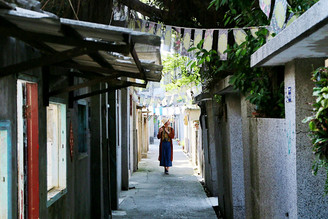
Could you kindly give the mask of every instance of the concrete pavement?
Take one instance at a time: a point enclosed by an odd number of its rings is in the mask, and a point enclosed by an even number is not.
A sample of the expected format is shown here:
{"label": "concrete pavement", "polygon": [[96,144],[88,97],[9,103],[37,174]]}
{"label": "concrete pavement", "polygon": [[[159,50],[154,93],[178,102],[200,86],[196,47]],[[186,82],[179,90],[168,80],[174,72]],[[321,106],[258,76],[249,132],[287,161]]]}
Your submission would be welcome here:
{"label": "concrete pavement", "polygon": [[212,207],[207,200],[207,197],[201,185],[194,174],[194,172],[191,164],[175,141],[173,167],[170,168],[169,175],[164,175],[164,168],[159,166],[158,155],[158,140],[154,145],[150,145],[150,150],[148,154],[148,158],[142,160],[139,164],[139,168],[137,172],[133,173],[130,179],[130,187],[136,187],[127,191],[122,191],[120,201],[119,210],[113,212],[113,219],[126,218],[136,219],[141,218],[160,218],[171,219],[181,218],[213,219],[217,218],[215,213]]}

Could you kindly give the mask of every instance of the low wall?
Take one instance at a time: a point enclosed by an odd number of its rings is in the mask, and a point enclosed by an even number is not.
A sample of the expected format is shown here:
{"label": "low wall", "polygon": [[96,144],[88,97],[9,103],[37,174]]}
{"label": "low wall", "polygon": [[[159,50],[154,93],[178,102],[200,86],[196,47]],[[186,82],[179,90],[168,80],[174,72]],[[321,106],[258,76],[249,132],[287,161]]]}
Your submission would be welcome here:
{"label": "low wall", "polygon": [[245,182],[246,197],[246,202],[250,202],[245,205],[252,209],[247,210],[248,213],[247,218],[287,218],[288,207],[291,206],[288,197],[288,167],[287,163],[288,159],[288,151],[285,119],[253,118],[246,119],[249,126],[248,136],[244,140],[244,160],[248,160],[248,165],[244,166],[245,172],[250,173],[244,176],[248,178]]}

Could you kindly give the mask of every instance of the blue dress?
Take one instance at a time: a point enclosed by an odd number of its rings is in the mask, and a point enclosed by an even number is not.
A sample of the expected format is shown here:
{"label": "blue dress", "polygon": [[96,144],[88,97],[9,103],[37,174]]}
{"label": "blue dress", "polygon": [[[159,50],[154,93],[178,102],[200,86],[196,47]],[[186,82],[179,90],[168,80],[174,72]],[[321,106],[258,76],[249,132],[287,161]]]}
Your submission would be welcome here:
{"label": "blue dress", "polygon": [[169,167],[173,166],[172,165],[171,156],[172,151],[171,150],[171,142],[167,141],[162,141],[161,156],[162,154],[160,161],[160,166]]}

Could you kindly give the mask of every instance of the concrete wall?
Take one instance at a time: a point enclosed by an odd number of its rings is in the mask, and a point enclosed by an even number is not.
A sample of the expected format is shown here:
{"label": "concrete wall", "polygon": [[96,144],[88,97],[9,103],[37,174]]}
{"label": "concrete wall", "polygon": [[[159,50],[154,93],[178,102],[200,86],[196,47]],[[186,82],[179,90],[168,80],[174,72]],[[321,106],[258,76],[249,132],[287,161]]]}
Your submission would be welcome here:
{"label": "concrete wall", "polygon": [[328,198],[323,196],[325,180],[325,174],[322,170],[316,177],[312,175],[312,165],[314,157],[311,148],[311,144],[308,134],[308,125],[302,123],[302,120],[310,114],[311,106],[306,104],[313,101],[312,93],[313,83],[310,79],[312,70],[320,66],[324,66],[324,59],[303,59],[292,61],[285,66],[285,90],[291,87],[291,102],[285,103],[285,107],[286,115],[285,119],[248,118],[251,110],[251,106],[246,101],[242,100],[243,128],[244,166],[246,209],[246,218],[328,218]]}
{"label": "concrete wall", "polygon": [[244,186],[243,155],[242,132],[242,125],[240,97],[238,94],[225,94],[225,99],[227,107],[227,133],[227,142],[228,152],[230,173],[231,189],[231,199],[233,215],[234,218],[245,218],[245,199]]}
{"label": "concrete wall", "polygon": [[216,188],[219,202],[219,207],[225,218],[245,218],[245,203],[244,182],[243,159],[242,125],[241,110],[241,99],[239,93],[228,93],[223,95],[222,102],[220,102],[215,110],[216,114],[216,119],[214,128],[216,149],[216,157],[215,162],[217,166],[218,182],[218,187]]}
{"label": "concrete wall", "polygon": [[138,124],[137,128],[137,132],[138,150],[138,162],[143,158],[147,158],[147,154],[149,150],[149,141],[148,124],[147,113],[142,113],[142,109],[138,109],[137,111],[138,119],[137,124]]}
{"label": "concrete wall", "polygon": [[[188,125],[184,125],[184,130],[186,134],[184,137],[185,143],[185,150],[190,158],[192,163],[195,167],[199,168],[198,157],[201,156],[198,149],[200,146],[199,147],[198,142],[196,139],[196,131],[198,134],[198,130],[196,130],[194,123],[195,121],[199,121],[200,113],[200,109],[185,109],[184,112],[183,117],[185,117],[186,115]],[[176,124],[179,124],[178,120]]]}
{"label": "concrete wall", "polygon": [[301,121],[310,114],[311,107],[306,103],[313,102],[314,98],[312,95],[313,82],[310,80],[312,71],[318,67],[324,66],[324,59],[302,59],[298,60],[295,60],[287,64],[285,68],[285,88],[291,87],[292,95],[292,101],[286,104],[286,124],[288,136],[287,139],[288,143],[287,147],[288,151],[288,156],[292,158],[288,164],[293,168],[288,179],[288,183],[290,187],[290,198],[293,203],[290,210],[290,218],[328,218],[328,197],[324,196],[323,195],[325,180],[325,173],[321,170],[316,177],[312,175],[312,169],[311,169],[314,157],[311,148],[311,143],[308,136],[308,125],[301,122]]}
{"label": "concrete wall", "polygon": [[290,190],[287,179],[290,173],[290,166],[287,165],[289,157],[288,156],[286,136],[285,119],[272,119],[260,118],[256,119],[249,118],[248,121],[250,134],[248,143],[244,144],[244,160],[249,161],[249,166],[245,166],[250,175],[244,177],[249,179],[245,182],[246,200],[248,202],[248,206],[252,209],[248,209],[247,218],[286,218],[291,202],[289,198]]}
{"label": "concrete wall", "polygon": [[[177,121],[179,124],[179,130],[178,137],[180,141],[184,141],[184,115],[181,113],[178,117],[179,120]],[[182,112],[182,111],[181,107],[182,108],[181,106],[179,111]]]}
{"label": "concrete wall", "polygon": [[[208,149],[204,148],[205,156],[204,155],[205,165],[205,184],[213,196],[218,196],[218,183],[217,156],[217,150],[218,138],[217,140],[218,134],[217,127],[218,119],[218,110],[216,102],[212,101],[206,101],[205,106],[206,104],[206,112],[207,118],[206,116],[207,128],[207,136],[203,135],[203,139],[207,139],[207,145]],[[203,146],[206,147],[206,145]]]}

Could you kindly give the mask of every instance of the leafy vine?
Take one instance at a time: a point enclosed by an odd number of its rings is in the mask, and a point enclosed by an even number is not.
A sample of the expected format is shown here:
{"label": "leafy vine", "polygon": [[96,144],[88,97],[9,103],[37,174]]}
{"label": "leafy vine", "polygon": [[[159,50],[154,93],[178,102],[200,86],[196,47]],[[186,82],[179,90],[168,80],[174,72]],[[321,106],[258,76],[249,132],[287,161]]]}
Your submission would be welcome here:
{"label": "leafy vine", "polygon": [[242,94],[246,95],[246,99],[255,105],[255,110],[260,116],[273,118],[284,117],[284,95],[283,91],[284,87],[283,81],[277,85],[273,82],[277,72],[275,68],[250,68],[250,58],[252,54],[266,42],[266,38],[268,34],[268,30],[263,28],[256,32],[256,36],[255,37],[249,33],[246,38],[246,41],[239,45],[235,44],[231,46],[228,45],[226,52],[228,56],[226,60],[222,60],[215,50],[208,51],[202,48],[202,40],[197,46],[190,49],[189,52],[195,50],[196,61],[195,59],[188,64],[193,68],[196,66],[205,66],[201,72],[201,83],[209,88],[214,85],[217,81],[222,79],[229,75],[231,75],[230,83],[234,89],[239,90]]}
{"label": "leafy vine", "polygon": [[313,173],[315,175],[317,175],[319,169],[324,168],[327,174],[326,178],[325,187],[325,194],[328,194],[328,131],[327,133],[328,125],[328,67],[321,67],[312,72],[313,77],[311,79],[315,82],[315,86],[313,89],[313,96],[317,98],[314,103],[312,103],[313,111],[312,115],[304,119],[303,123],[309,122],[310,137],[311,139],[313,152],[316,156],[315,160],[312,167]]}

